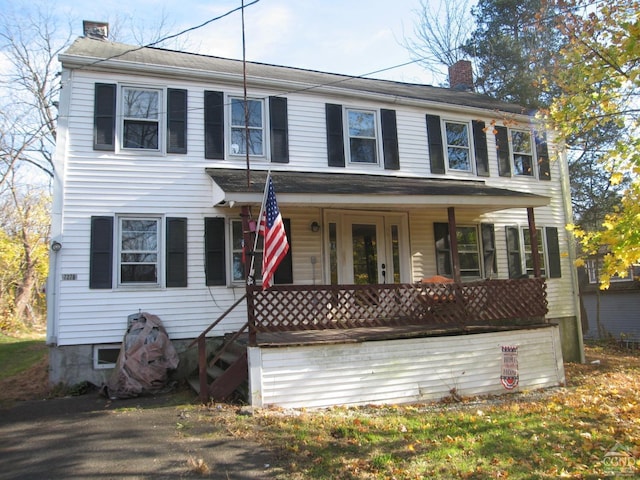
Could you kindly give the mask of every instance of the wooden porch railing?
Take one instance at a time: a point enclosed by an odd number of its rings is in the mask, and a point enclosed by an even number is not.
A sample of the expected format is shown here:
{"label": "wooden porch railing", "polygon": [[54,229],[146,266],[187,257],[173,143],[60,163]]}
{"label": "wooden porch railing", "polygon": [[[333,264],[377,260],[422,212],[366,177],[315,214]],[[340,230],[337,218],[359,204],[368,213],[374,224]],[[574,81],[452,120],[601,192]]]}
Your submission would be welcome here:
{"label": "wooden porch railing", "polygon": [[255,333],[309,330],[346,329],[366,327],[402,325],[423,325],[427,326],[514,325],[543,322],[548,309],[545,280],[540,278],[505,280],[488,280],[466,283],[351,285],[308,285],[274,286],[265,291],[258,286],[247,286],[247,304],[250,339],[250,344],[255,344]]}

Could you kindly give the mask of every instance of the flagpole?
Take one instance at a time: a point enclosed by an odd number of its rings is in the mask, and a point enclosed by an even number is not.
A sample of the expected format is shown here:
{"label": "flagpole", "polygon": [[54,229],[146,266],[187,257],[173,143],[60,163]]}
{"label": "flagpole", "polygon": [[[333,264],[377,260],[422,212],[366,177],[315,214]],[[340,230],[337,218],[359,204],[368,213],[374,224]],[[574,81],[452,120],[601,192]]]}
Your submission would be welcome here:
{"label": "flagpole", "polygon": [[249,278],[252,283],[255,284],[255,280],[254,276],[255,272],[255,251],[256,251],[260,233],[260,225],[264,211],[268,188],[271,171],[270,173],[270,169],[267,174],[261,205],[260,212],[256,226],[256,230],[255,235],[254,244],[251,256],[251,261],[249,273]]}

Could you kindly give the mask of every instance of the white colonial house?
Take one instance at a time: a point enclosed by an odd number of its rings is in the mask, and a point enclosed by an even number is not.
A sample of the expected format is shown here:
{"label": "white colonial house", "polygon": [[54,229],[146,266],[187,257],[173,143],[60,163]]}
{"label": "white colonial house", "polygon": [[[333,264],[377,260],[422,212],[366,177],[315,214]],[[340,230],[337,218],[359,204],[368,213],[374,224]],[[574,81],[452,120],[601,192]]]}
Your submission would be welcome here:
{"label": "white colonial house", "polygon": [[[567,167],[549,132],[542,131],[529,111],[469,91],[354,77],[264,64],[241,61],[116,43],[86,34],[61,55],[62,87],[60,96],[48,306],[48,337],[52,383],[105,382],[113,367],[130,315],[145,311],[159,316],[181,357],[180,373],[197,369],[198,349],[239,331],[245,342],[244,362],[236,363],[235,377],[248,378],[248,400],[254,405],[312,406],[421,401],[455,393],[465,395],[548,387],[564,383],[563,360],[582,360],[579,308],[570,239],[564,227],[571,219]],[[278,268],[273,288],[261,289],[259,268],[255,286],[246,288],[245,263],[253,255],[260,264],[261,245],[252,253],[253,228],[259,214],[267,172],[271,172],[291,251]]]}

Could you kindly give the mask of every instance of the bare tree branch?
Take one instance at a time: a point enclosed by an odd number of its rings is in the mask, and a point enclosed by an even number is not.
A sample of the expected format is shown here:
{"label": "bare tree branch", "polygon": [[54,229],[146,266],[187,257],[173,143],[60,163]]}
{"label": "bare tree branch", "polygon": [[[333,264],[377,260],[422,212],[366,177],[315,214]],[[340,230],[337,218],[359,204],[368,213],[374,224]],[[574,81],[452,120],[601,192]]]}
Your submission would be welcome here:
{"label": "bare tree branch", "polygon": [[473,22],[469,0],[440,0],[437,6],[427,0],[420,0],[420,8],[415,11],[417,19],[414,24],[413,38],[405,38],[403,44],[413,59],[427,70],[437,75],[441,74],[443,66],[451,66],[466,56],[460,47],[467,41],[473,28]]}

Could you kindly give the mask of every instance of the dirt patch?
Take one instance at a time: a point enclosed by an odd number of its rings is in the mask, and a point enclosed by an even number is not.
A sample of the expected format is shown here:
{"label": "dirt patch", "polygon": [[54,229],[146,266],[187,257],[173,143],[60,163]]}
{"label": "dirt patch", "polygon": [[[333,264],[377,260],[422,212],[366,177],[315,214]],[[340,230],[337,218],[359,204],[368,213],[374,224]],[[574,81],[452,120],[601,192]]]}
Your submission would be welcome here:
{"label": "dirt patch", "polygon": [[7,378],[0,381],[0,406],[16,401],[31,400],[49,398],[52,394],[52,389],[49,385],[48,371],[49,367],[48,357],[46,353],[40,361],[18,375]]}

